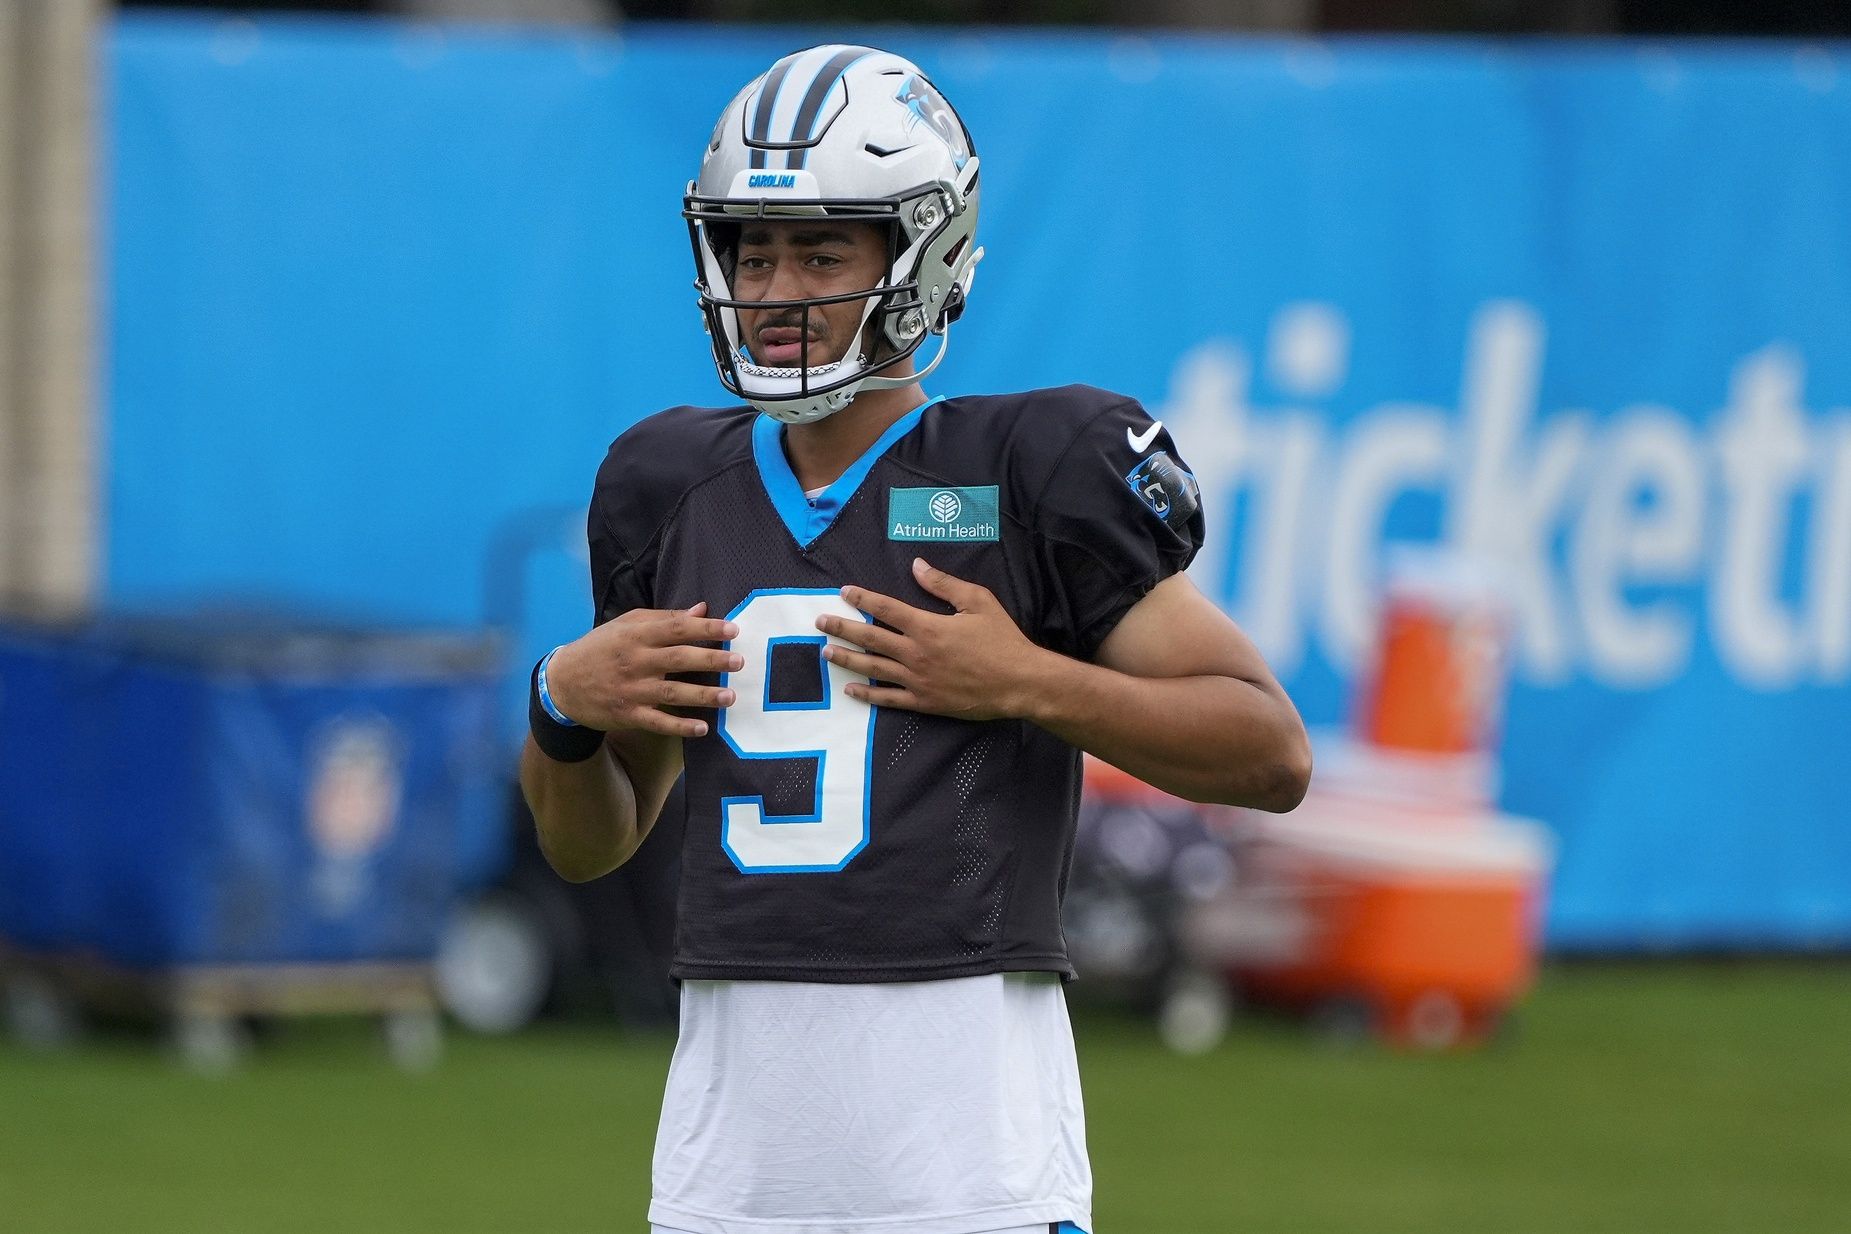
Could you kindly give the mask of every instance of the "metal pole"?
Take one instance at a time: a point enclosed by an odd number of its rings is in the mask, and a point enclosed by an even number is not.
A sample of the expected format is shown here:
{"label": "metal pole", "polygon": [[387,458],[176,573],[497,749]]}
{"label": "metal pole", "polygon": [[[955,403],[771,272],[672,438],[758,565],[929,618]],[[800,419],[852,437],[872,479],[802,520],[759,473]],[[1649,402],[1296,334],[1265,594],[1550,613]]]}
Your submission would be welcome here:
{"label": "metal pole", "polygon": [[25,98],[22,37],[24,15],[17,0],[0,0],[0,601],[12,597],[20,590],[16,564],[18,532],[12,517],[24,473],[18,457],[18,425],[25,415],[23,386],[19,358],[23,252],[19,225],[21,172],[21,115]]}
{"label": "metal pole", "polygon": [[14,408],[10,476],[11,590],[37,607],[58,611],[82,610],[93,597],[97,556],[98,488],[95,478],[94,210],[92,188],[94,152],[94,64],[98,51],[100,0],[11,0],[21,19],[13,63],[23,100],[16,112],[14,188],[15,306]]}

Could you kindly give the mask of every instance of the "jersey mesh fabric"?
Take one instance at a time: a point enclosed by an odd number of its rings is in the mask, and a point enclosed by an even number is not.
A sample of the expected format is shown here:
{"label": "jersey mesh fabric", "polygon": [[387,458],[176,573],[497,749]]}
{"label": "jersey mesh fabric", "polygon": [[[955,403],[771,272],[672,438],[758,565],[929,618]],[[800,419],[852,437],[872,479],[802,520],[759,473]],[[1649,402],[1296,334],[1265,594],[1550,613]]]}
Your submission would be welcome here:
{"label": "jersey mesh fabric", "polygon": [[[871,843],[841,872],[745,876],[719,845],[723,796],[762,795],[768,816],[802,816],[814,809],[818,763],[812,758],[741,760],[716,737],[687,744],[691,838],[699,848],[684,855],[683,907],[676,970],[681,977],[771,975],[771,970],[810,980],[829,973],[845,981],[942,974],[999,952],[1003,911],[1014,863],[1008,846],[947,842],[962,814],[979,821],[993,810],[1008,770],[1002,761],[1017,746],[1015,726],[983,725],[884,710],[875,719]],[[897,588],[889,547],[880,536],[872,484],[864,484],[808,553],[802,552],[770,509],[754,469],[741,466],[714,480],[666,535],[656,583],[669,608],[706,596],[715,612],[728,612],[755,589],[834,588],[853,579],[892,594]],[[1028,967],[1060,963],[1059,945],[1037,939]],[[721,527],[750,528],[755,534],[716,534]],[[802,713],[793,713],[793,728],[802,732]],[[901,753],[900,731],[911,733]]]}
{"label": "jersey mesh fabric", "polygon": [[[753,454],[750,413],[683,408],[649,419],[617,441],[601,471],[591,514],[593,584],[601,621],[634,607],[684,608],[704,600],[715,615],[733,612],[754,593],[773,589],[831,591],[852,583],[937,613],[949,608],[917,586],[909,567],[914,556],[989,588],[1031,640],[1088,659],[1118,619],[1159,580],[1185,567],[1200,540],[1201,520],[1159,518],[1125,480],[1140,458],[1127,429],[1156,450],[1175,450],[1133,401],[1082,387],[995,398],[948,399],[931,407],[875,460],[824,530],[804,543],[769,494],[764,462]],[[1059,921],[1079,788],[1078,753],[1036,726],[1008,720],[979,723],[877,707],[869,761],[866,842],[839,870],[765,873],[741,868],[724,844],[724,798],[762,798],[764,817],[805,817],[817,807],[817,758],[741,757],[716,733],[684,743],[688,807],[674,972],[680,978],[760,978],[830,982],[901,981],[1015,970],[1071,972]],[[925,545],[891,537],[888,516],[897,492],[967,491],[995,487],[1000,516],[992,536]],[[813,713],[780,712],[791,750],[804,750]],[[772,700],[794,700],[797,683],[781,681],[773,651]]]}

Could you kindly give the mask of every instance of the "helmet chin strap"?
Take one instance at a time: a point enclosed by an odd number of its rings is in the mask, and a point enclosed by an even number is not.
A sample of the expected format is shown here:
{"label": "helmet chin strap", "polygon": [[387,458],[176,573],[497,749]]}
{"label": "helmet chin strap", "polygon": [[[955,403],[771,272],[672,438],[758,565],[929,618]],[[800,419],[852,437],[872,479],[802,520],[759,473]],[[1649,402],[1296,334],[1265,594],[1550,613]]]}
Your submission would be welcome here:
{"label": "helmet chin strap", "polygon": [[816,422],[842,409],[852,400],[855,387],[850,386],[806,399],[768,400],[748,399],[749,403],[759,411],[784,424],[802,424]]}
{"label": "helmet chin strap", "polygon": [[[828,393],[807,398],[748,400],[757,410],[783,423],[792,424],[814,423],[843,409],[863,390],[899,389],[921,382],[935,370],[948,352],[950,328],[948,322],[940,333],[940,345],[929,363],[921,370],[902,376],[869,375]],[[858,357],[859,362],[866,364],[865,357]]]}
{"label": "helmet chin strap", "polygon": [[905,376],[888,376],[872,375],[855,384],[858,389],[872,389],[877,390],[902,388],[919,382],[931,374],[942,361],[948,351],[950,330],[948,323],[940,335],[940,345],[930,361],[924,368]]}

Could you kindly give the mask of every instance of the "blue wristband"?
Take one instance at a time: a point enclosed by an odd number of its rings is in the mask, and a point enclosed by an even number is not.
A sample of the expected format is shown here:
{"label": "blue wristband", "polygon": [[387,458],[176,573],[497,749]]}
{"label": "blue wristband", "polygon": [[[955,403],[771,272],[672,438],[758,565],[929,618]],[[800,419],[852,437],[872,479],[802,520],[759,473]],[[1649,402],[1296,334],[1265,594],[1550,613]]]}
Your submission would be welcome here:
{"label": "blue wristband", "polygon": [[534,666],[531,673],[528,706],[529,730],[536,745],[545,756],[555,761],[568,763],[584,761],[596,755],[603,747],[605,735],[602,731],[581,725],[565,716],[552,702],[546,691],[545,672],[553,653],[549,653]]}
{"label": "blue wristband", "polygon": [[542,658],[538,664],[536,685],[538,698],[543,710],[555,722],[566,727],[578,727],[577,723],[561,711],[551,699],[548,684],[548,668],[552,659],[561,648],[556,647]]}

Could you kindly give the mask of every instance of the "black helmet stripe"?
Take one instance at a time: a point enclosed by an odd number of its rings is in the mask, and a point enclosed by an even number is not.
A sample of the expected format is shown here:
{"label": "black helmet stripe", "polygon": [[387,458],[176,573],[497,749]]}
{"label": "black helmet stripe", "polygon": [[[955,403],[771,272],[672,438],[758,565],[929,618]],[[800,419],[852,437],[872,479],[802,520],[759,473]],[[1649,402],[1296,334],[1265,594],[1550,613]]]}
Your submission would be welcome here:
{"label": "black helmet stripe", "polygon": [[748,143],[751,147],[750,165],[753,169],[767,167],[767,153],[760,144],[768,140],[772,116],[778,94],[792,64],[800,56],[794,55],[781,59],[767,75],[759,94],[758,104],[754,114]]}
{"label": "black helmet stripe", "polygon": [[[812,128],[831,90],[849,66],[871,52],[867,47],[847,47],[839,52],[818,71],[805,96],[793,125],[789,140],[794,143],[809,140],[812,136]],[[807,147],[790,151],[787,155],[787,168],[800,169],[805,166]]]}

